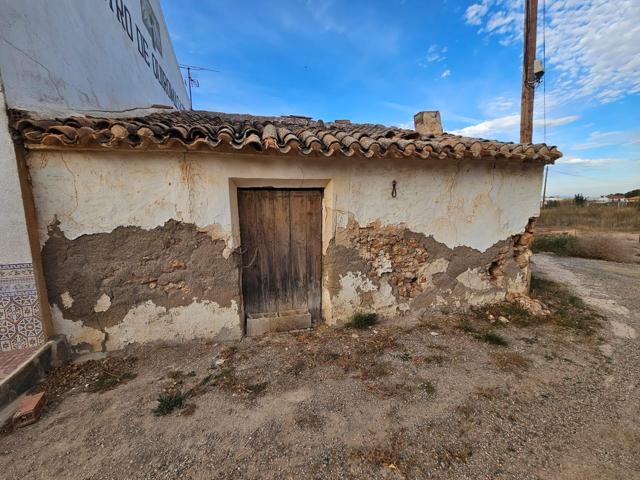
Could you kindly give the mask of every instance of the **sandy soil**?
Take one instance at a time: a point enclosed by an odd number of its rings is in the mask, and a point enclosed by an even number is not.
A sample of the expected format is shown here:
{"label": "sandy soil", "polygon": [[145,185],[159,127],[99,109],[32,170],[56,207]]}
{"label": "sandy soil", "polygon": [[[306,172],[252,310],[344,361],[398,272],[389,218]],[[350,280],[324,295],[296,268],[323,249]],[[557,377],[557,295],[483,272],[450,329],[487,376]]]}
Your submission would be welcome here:
{"label": "sandy soil", "polygon": [[[363,330],[321,328],[311,332],[275,335],[223,346],[198,342],[177,346],[136,347],[118,355],[136,355],[135,377],[103,393],[81,385],[61,395],[37,424],[0,435],[0,476],[4,479],[252,479],[345,478],[424,479],[640,479],[640,352],[637,335],[640,330],[639,267],[630,265],[539,255],[535,259],[538,271],[571,287],[608,316],[599,333],[591,336],[550,325],[476,324],[477,329],[492,329],[509,341],[508,347],[491,345],[457,328],[459,317],[427,318],[409,325],[382,325]],[[162,417],[151,414],[161,392],[179,390],[192,392],[185,407]]]}

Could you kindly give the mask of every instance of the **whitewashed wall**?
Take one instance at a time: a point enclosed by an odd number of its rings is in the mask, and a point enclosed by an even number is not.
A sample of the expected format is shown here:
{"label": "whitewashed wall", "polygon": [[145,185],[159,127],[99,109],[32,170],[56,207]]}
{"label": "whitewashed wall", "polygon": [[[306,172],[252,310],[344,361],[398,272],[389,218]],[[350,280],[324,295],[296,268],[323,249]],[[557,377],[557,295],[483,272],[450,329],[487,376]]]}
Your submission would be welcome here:
{"label": "whitewashed wall", "polygon": [[[296,187],[325,186],[325,206],[331,214],[325,223],[324,243],[326,248],[336,226],[345,226],[350,213],[361,226],[378,220],[385,225],[404,224],[413,231],[430,235],[449,247],[466,246],[482,251],[499,241],[523,231],[528,219],[539,214],[539,193],[541,186],[541,167],[519,165],[494,167],[490,162],[457,162],[447,161],[322,159],[273,157],[258,155],[226,155],[151,153],[34,152],[30,154],[29,163],[39,217],[41,243],[47,240],[47,226],[56,216],[67,238],[73,239],[81,235],[111,231],[121,225],[131,225],[151,229],[172,218],[212,230],[219,237],[227,237],[230,247],[236,247],[238,240],[234,208],[236,186],[264,185]],[[397,181],[397,198],[391,198],[391,183]]]}
{"label": "whitewashed wall", "polygon": [[[3,0],[0,4],[0,67],[9,106],[42,112],[68,110],[84,111],[93,110],[116,111],[159,104],[177,107],[188,106],[188,99],[158,0]],[[150,6],[158,23],[146,20],[160,40],[161,48],[154,48],[152,36],[143,19],[142,4]],[[176,95],[171,99],[156,76],[161,77],[160,67]]]}
{"label": "whitewashed wall", "polygon": [[31,253],[28,238],[24,207],[22,197],[14,147],[9,133],[8,120],[4,106],[4,97],[1,83],[0,86],[0,173],[0,192],[2,192],[2,209],[0,235],[0,264],[31,263]]}

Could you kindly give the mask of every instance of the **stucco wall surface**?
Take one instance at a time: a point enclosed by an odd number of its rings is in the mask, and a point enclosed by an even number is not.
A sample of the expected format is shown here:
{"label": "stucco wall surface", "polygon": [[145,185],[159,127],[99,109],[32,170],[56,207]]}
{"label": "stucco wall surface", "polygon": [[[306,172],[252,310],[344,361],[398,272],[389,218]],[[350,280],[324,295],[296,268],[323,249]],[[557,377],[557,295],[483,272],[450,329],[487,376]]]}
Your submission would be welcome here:
{"label": "stucco wall surface", "polygon": [[44,342],[44,334],[31,252],[14,145],[10,137],[2,84],[0,79],[0,200],[1,207],[0,213],[0,351],[7,351],[38,345]]}
{"label": "stucco wall surface", "polygon": [[[482,250],[509,236],[522,232],[529,218],[538,215],[542,166],[494,165],[488,162],[461,162],[444,161],[323,159],[270,157],[259,155],[219,155],[171,153],[73,152],[31,152],[29,162],[38,210],[42,243],[47,240],[47,227],[56,216],[63,232],[70,239],[86,234],[109,232],[120,226],[136,226],[151,229],[171,219],[187,222],[212,231],[218,237],[227,236],[231,249],[238,243],[235,221],[235,187],[239,185],[263,185],[297,187],[324,186],[327,214],[323,241],[326,248],[337,226],[346,227],[350,214],[360,226],[378,221],[386,225],[403,224],[412,231],[432,236],[449,247],[464,246]],[[397,181],[396,198],[391,197],[392,180]]]}
{"label": "stucco wall surface", "polygon": [[[54,236],[61,245],[78,246],[85,239],[102,243],[103,236],[124,235],[122,227],[138,227],[126,231],[125,240],[139,245],[144,231],[155,229],[165,233],[173,224],[190,225],[213,242],[223,242],[219,258],[234,263],[239,242],[236,196],[237,187],[266,186],[295,188],[323,187],[323,314],[327,322],[338,323],[361,308],[392,315],[415,309],[446,305],[461,306],[503,299],[508,292],[525,292],[528,280],[527,233],[529,219],[538,215],[541,166],[494,164],[490,162],[287,158],[258,155],[42,151],[29,153],[28,161],[37,209],[41,243],[47,253]],[[214,288],[206,294],[179,270],[171,273],[180,292],[180,303],[163,303],[162,297],[139,290],[135,305],[128,300],[119,306],[127,305],[108,326],[82,324],[83,314],[67,304],[79,293],[65,290],[64,281],[56,286],[50,301],[56,305],[58,326],[80,338],[86,328],[104,332],[89,345],[122,346],[125,342],[176,337],[176,330],[188,337],[205,331],[207,336],[240,335],[242,314],[239,281],[236,294],[218,302]],[[179,258],[190,270],[197,260],[180,242],[169,246],[170,258],[156,260],[139,282],[157,282],[153,277],[164,271],[162,265]],[[105,280],[96,278],[92,293],[83,292],[83,303],[88,305],[113,290]],[[140,328],[141,311],[147,316],[144,322],[170,322],[171,328]],[[177,309],[194,308],[188,324],[182,323]],[[92,318],[99,322],[112,306],[102,312],[95,311]],[[391,196],[393,180],[396,184],[396,198]],[[220,319],[211,327],[213,318]]]}
{"label": "stucco wall surface", "polygon": [[23,263],[32,263],[26,224],[25,215],[14,147],[12,140],[10,136],[1,81],[0,83],[0,173],[0,192],[2,192],[2,215],[0,215],[0,264]]}
{"label": "stucco wall surface", "polygon": [[[89,1],[67,0],[44,1],[32,0],[3,0],[0,4],[0,68],[5,86],[8,106],[41,112],[69,110],[83,111],[92,110],[116,111],[159,104],[177,107],[188,106],[188,99],[158,0],[99,0]],[[164,76],[175,93],[172,99],[166,92]]]}

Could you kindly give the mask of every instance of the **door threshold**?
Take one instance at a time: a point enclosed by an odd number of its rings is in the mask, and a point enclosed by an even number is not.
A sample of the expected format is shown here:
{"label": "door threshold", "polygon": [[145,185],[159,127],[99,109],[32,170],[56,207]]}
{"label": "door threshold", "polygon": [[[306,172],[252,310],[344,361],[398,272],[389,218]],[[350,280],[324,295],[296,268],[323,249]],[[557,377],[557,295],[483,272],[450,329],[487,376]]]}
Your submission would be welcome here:
{"label": "door threshold", "polygon": [[311,313],[307,310],[289,310],[291,311],[247,314],[246,329],[246,336],[250,337],[262,335],[266,333],[308,329],[312,327]]}

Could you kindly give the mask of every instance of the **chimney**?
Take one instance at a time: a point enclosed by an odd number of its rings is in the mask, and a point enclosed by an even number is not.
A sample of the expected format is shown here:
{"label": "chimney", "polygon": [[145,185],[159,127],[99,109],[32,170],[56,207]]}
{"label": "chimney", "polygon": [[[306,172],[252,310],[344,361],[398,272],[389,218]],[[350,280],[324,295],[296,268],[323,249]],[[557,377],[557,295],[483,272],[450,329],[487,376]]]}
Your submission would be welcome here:
{"label": "chimney", "polygon": [[414,115],[414,125],[417,132],[423,135],[437,136],[443,134],[442,124],[439,111],[422,111]]}

